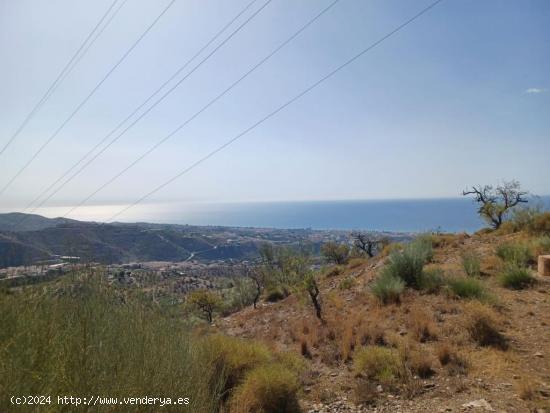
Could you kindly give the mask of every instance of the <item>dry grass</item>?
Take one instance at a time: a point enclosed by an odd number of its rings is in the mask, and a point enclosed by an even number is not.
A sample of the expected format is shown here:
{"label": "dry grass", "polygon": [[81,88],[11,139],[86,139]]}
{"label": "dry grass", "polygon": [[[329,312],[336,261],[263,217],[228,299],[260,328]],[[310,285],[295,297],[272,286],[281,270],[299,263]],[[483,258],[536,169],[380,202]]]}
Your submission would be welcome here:
{"label": "dry grass", "polygon": [[292,372],[277,364],[272,364],[258,367],[249,372],[231,397],[230,406],[230,413],[249,413],[253,412],[272,413],[279,413],[283,412],[292,413],[301,413],[297,397],[297,392],[299,388],[299,384],[296,375]]}
{"label": "dry grass", "polygon": [[436,340],[438,336],[438,333],[434,322],[432,317],[424,310],[416,306],[410,311],[408,320],[409,328],[411,329],[413,337],[417,340],[422,343],[427,341]]}
{"label": "dry grass", "polygon": [[500,333],[501,324],[495,312],[490,308],[480,303],[472,302],[467,306],[466,321],[466,328],[473,340],[481,346],[491,346],[505,351],[508,347],[507,339]]}
{"label": "dry grass", "polygon": [[535,385],[534,383],[531,379],[523,377],[517,384],[517,386],[518,396],[523,400],[533,400],[535,397]]}
{"label": "dry grass", "polygon": [[364,258],[353,258],[349,260],[348,264],[348,268],[351,269],[355,269],[367,263],[368,261],[368,259]]}

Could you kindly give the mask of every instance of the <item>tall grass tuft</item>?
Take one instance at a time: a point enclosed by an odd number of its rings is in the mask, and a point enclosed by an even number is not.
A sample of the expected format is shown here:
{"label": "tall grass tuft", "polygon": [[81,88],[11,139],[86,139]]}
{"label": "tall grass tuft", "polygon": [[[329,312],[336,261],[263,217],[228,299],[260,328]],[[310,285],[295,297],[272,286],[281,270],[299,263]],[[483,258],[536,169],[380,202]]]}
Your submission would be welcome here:
{"label": "tall grass tuft", "polygon": [[[159,397],[190,397],[189,411],[205,413],[215,411],[223,384],[223,377],[214,375],[203,367],[212,357],[191,339],[183,323],[167,316],[158,308],[113,288],[104,282],[100,275],[90,274],[68,282],[58,282],[51,288],[32,288],[0,296],[0,394],[73,395],[77,396],[94,395],[113,397],[141,397],[149,395]],[[150,411],[151,406],[131,406],[134,412]],[[58,411],[58,406],[41,406],[40,412]],[[7,401],[2,399],[0,403],[0,411],[10,411]],[[166,412],[181,411],[182,406],[165,406]],[[107,407],[96,411],[111,411]]]}
{"label": "tall grass tuft", "polygon": [[422,271],[425,264],[433,258],[433,251],[431,239],[425,236],[421,236],[409,244],[401,251],[397,251],[390,254],[389,261],[383,269],[383,274],[389,275],[402,279],[408,287],[419,288],[420,280],[422,275]]}
{"label": "tall grass tuft", "polygon": [[474,278],[466,278],[459,277],[455,278],[448,279],[448,284],[449,288],[453,294],[461,298],[478,299],[483,299],[487,297],[486,291],[481,282]]}
{"label": "tall grass tuft", "polygon": [[462,266],[467,275],[473,277],[479,276],[481,273],[481,263],[479,255],[473,251],[465,251],[461,256],[461,260]]}
{"label": "tall grass tuft", "polygon": [[506,288],[519,290],[524,289],[531,286],[535,284],[536,280],[531,274],[530,270],[513,264],[510,264],[505,267],[500,277],[500,281],[502,285]]}
{"label": "tall grass tuft", "polygon": [[497,256],[507,263],[519,266],[527,266],[531,262],[533,258],[528,244],[523,242],[506,242],[497,246],[496,252]]}
{"label": "tall grass tuft", "polygon": [[404,290],[405,284],[401,278],[395,276],[388,272],[382,272],[376,279],[371,286],[371,292],[384,304],[393,303],[397,303],[400,301],[400,297]]}

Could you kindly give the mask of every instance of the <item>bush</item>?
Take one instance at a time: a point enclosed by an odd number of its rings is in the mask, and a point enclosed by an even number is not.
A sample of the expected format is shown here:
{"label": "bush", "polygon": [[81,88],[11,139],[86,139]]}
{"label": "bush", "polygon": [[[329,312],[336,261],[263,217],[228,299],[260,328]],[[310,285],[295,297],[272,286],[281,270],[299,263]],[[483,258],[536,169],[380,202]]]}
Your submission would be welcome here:
{"label": "bush", "polygon": [[330,241],[321,246],[321,253],[325,258],[327,262],[336,264],[338,265],[342,264],[346,264],[349,258],[350,251],[350,247],[346,244],[338,244],[334,242]]}
{"label": "bush", "polygon": [[499,324],[493,312],[488,308],[480,304],[468,306],[468,314],[466,327],[469,333],[471,338],[481,346],[490,346],[505,350],[508,348],[507,340],[499,331]]}
{"label": "bush", "polygon": [[341,267],[337,265],[331,267],[324,272],[325,277],[333,277],[341,274],[342,272],[342,267]]}
{"label": "bush", "polygon": [[550,236],[542,236],[532,241],[532,246],[531,244],[532,251],[532,255],[533,257],[537,257],[540,255],[550,254]]}
{"label": "bush", "polygon": [[545,212],[538,215],[534,218],[532,222],[529,226],[529,231],[535,234],[550,235],[550,212]]}
{"label": "bush", "polygon": [[505,267],[503,272],[500,277],[500,281],[502,285],[506,288],[520,290],[531,286],[537,281],[530,273],[529,269],[510,264]]}
{"label": "bush", "polygon": [[472,277],[479,276],[481,272],[481,264],[479,255],[473,251],[465,251],[461,256],[461,260],[463,268],[467,275]]}
{"label": "bush", "polygon": [[433,254],[431,243],[427,238],[423,237],[416,240],[409,244],[401,251],[395,252],[390,255],[388,264],[384,267],[383,272],[403,280],[407,286],[415,288],[419,287],[420,280],[424,264],[432,258]]}
{"label": "bush", "polygon": [[448,285],[452,293],[457,296],[461,298],[469,298],[482,299],[486,297],[486,293],[485,289],[481,283],[477,279],[473,278],[466,278],[461,277],[448,280]]}
{"label": "bush", "polygon": [[445,283],[443,272],[440,268],[433,268],[429,269],[424,269],[418,282],[418,287],[419,289],[431,294],[438,292]]}
{"label": "bush", "polygon": [[[105,282],[101,276],[84,276],[77,280],[65,280],[37,288],[32,287],[0,297],[0,390],[2,396],[12,394],[72,394],[76,395],[101,394],[117,397],[152,394],[160,396],[183,395],[190,398],[189,412],[209,413],[218,409],[223,378],[204,366],[211,362],[211,356],[194,338],[189,336],[180,318],[169,317],[161,308],[126,291],[121,291]],[[132,412],[150,412],[152,406],[133,406]],[[163,412],[181,412],[181,406],[164,406]],[[0,412],[14,411],[1,397]]]}
{"label": "bush", "polygon": [[355,284],[355,279],[351,277],[348,277],[344,279],[339,283],[338,287],[340,290],[344,290],[351,289]]}
{"label": "bush", "polygon": [[370,379],[373,379],[383,383],[391,383],[403,375],[403,367],[399,355],[396,350],[380,346],[366,346],[357,351],[354,357],[354,371],[356,376],[362,375]]}
{"label": "bush", "polygon": [[376,279],[371,286],[371,290],[374,295],[384,304],[392,303],[398,303],[400,300],[400,296],[404,290],[405,284],[403,280],[397,277],[386,271],[383,271]]}
{"label": "bush", "polygon": [[289,294],[288,290],[282,286],[269,286],[268,288],[267,286],[265,293],[265,297],[266,301],[271,302],[276,302],[281,300],[287,297]]}
{"label": "bush", "polygon": [[527,243],[519,242],[506,242],[498,246],[496,250],[496,255],[504,261],[508,263],[513,264],[520,266],[525,266],[529,264],[532,260],[532,258],[529,246]]}
{"label": "bush", "polygon": [[254,369],[247,374],[242,384],[238,386],[231,398],[230,405],[230,413],[298,413],[301,411],[298,403],[297,396],[299,385],[296,375],[291,371],[278,364],[271,364],[269,365],[261,366]]}

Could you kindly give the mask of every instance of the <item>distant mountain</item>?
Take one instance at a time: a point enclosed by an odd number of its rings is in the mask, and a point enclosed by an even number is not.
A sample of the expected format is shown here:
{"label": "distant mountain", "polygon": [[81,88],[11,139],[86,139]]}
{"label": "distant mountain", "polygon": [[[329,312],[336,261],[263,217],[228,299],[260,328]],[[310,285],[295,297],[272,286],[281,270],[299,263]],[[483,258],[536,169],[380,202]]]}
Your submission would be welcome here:
{"label": "distant mountain", "polygon": [[[192,258],[202,260],[233,259],[238,260],[249,259],[257,256],[259,245],[267,240],[285,238],[291,242],[305,237],[292,235],[284,237],[280,234],[299,234],[300,231],[246,229],[217,227],[204,227],[139,223],[131,224],[116,223],[104,224],[63,219],[59,218],[51,219],[36,215],[28,215],[21,226],[17,225],[25,215],[17,213],[0,214],[0,267],[26,265],[57,256],[78,256],[85,262],[117,263],[135,261],[182,261]],[[278,236],[268,235],[275,231]]]}
{"label": "distant mountain", "polygon": [[12,231],[16,232],[27,231],[35,231],[53,227],[64,223],[79,222],[70,219],[62,218],[47,218],[39,215],[18,213],[6,213],[4,214],[0,214],[0,231]]}

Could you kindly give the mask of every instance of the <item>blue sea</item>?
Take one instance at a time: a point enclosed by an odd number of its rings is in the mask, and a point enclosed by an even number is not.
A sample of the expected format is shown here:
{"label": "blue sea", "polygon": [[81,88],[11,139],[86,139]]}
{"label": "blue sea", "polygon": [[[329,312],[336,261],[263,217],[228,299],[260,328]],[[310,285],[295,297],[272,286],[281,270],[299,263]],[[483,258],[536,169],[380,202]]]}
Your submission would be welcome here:
{"label": "blue sea", "polygon": [[[459,198],[450,199],[341,201],[279,202],[235,203],[214,204],[210,203],[172,204],[156,207],[151,206],[135,211],[133,217],[124,217],[126,221],[141,221],[199,225],[211,225],[249,227],[284,228],[337,229],[364,229],[380,231],[405,232],[418,232],[438,230],[452,232],[473,232],[485,226],[484,222],[478,217],[475,204],[471,199]],[[550,197],[542,197],[539,201],[550,207]]]}
{"label": "blue sea", "polygon": [[[345,230],[360,229],[397,232],[419,232],[439,230],[449,232],[473,232],[485,226],[484,222],[477,215],[477,207],[472,199],[460,198],[440,199],[390,200],[317,201],[297,202],[204,203],[206,202],[140,204],[118,217],[117,221],[130,222],[142,222],[218,226],[256,227],[290,229],[302,228],[321,229],[341,229]],[[77,210],[70,218],[89,221],[104,221],[126,205],[105,205],[87,206]],[[68,208],[55,207],[36,212],[49,217],[61,216]],[[544,196],[530,202],[539,204],[550,210],[550,196]]]}

